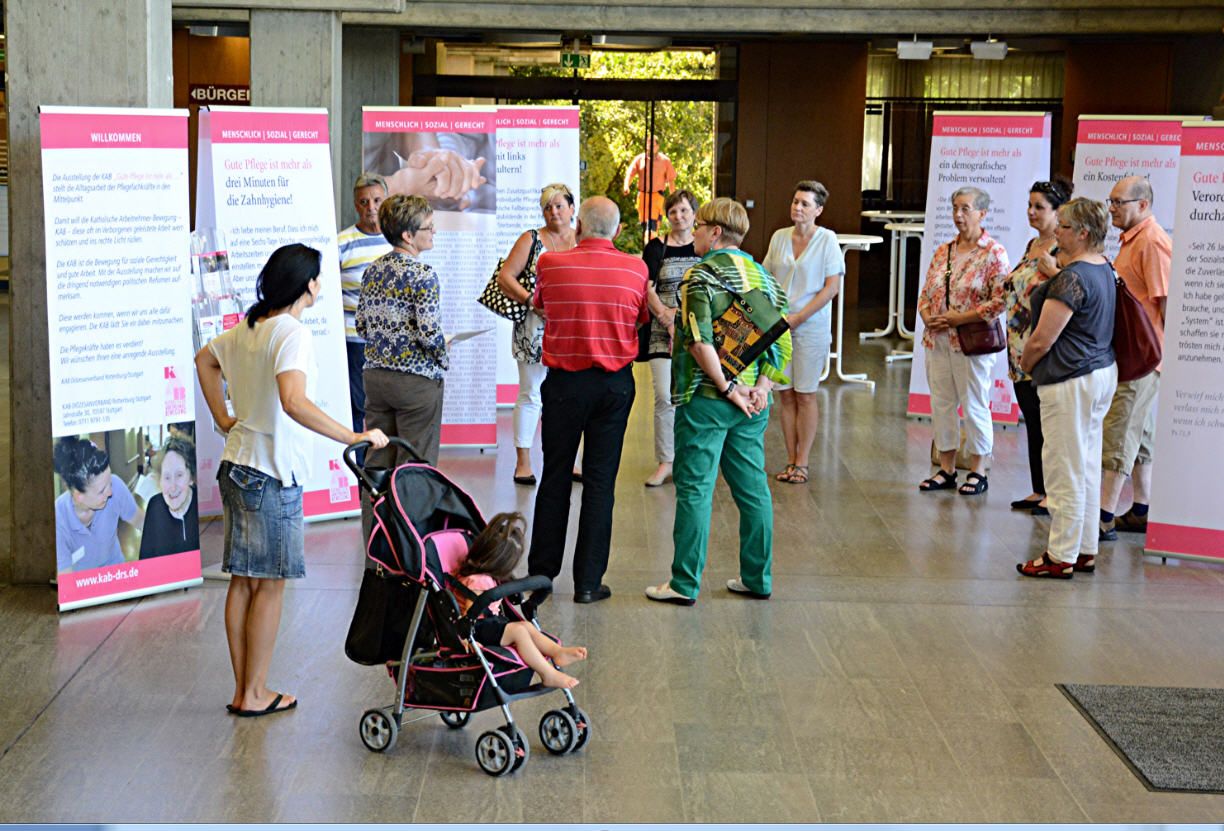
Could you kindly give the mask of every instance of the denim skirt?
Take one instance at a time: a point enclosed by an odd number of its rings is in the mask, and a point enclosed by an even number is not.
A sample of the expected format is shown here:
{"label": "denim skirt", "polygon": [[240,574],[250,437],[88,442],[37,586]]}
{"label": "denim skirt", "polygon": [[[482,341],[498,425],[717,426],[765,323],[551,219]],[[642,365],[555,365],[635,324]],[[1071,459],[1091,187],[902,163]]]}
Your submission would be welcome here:
{"label": "denim skirt", "polygon": [[219,467],[218,475],[224,515],[224,549],[222,570],[233,575],[267,579],[300,578],[305,576],[303,529],[303,488],[297,485],[286,487],[281,481],[255,469],[225,461]]}

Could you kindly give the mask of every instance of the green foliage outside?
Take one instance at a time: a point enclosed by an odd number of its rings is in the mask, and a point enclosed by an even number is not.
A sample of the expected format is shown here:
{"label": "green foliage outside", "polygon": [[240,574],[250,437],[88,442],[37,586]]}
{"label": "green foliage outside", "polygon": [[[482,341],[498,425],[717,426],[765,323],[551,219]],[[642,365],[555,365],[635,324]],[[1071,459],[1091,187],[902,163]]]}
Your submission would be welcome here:
{"label": "green foliage outside", "polygon": [[[582,196],[605,195],[619,204],[625,229],[616,242],[621,249],[635,253],[642,251],[643,235],[636,208],[636,182],[628,196],[621,194],[625,174],[634,157],[644,150],[649,103],[637,101],[592,101],[580,101],[582,171],[580,187]],[[655,103],[655,132],[661,152],[670,158],[678,174],[676,186],[692,191],[701,203],[712,196],[714,165],[715,106],[714,102],[660,101]],[[714,52],[677,51],[648,53],[594,52],[590,69],[578,71],[582,78],[681,80],[708,79],[716,77],[716,56]],[[560,66],[513,67],[512,76],[560,76],[572,73]]]}

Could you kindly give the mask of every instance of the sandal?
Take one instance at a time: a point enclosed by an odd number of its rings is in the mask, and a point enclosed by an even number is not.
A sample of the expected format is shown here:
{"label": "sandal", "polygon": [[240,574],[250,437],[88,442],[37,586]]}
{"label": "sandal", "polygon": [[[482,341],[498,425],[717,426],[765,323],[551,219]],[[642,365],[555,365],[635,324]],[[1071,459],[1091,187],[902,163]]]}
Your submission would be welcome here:
{"label": "sandal", "polygon": [[792,474],[796,466],[793,464],[788,464],[783,471],[775,475],[776,481],[783,482],[789,482]]}
{"label": "sandal", "polygon": [[1048,552],[1043,552],[1040,558],[1016,565],[1016,569],[1023,576],[1042,578],[1071,579],[1075,568],[1075,564],[1052,561],[1048,556]]}
{"label": "sandal", "polygon": [[978,495],[984,493],[988,488],[988,482],[987,477],[975,472],[970,472],[967,476],[964,484],[958,489],[958,493],[962,495]]}
{"label": "sandal", "polygon": [[943,490],[955,488],[957,481],[957,475],[955,471],[951,472],[946,471],[941,468],[936,474],[920,483],[918,487],[920,491],[926,492]]}
{"label": "sandal", "polygon": [[1095,555],[1088,555],[1082,554],[1078,556],[1073,568],[1074,572],[1092,573],[1095,571]]}
{"label": "sandal", "polygon": [[809,466],[805,465],[790,465],[791,470],[789,477],[784,479],[780,479],[780,481],[791,484],[806,484],[809,480]]}

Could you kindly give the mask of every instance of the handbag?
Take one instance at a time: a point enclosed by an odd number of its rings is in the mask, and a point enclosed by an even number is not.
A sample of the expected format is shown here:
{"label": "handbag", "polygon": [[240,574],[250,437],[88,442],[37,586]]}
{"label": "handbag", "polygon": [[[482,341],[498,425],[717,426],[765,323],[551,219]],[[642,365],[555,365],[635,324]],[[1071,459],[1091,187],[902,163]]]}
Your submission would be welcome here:
{"label": "handbag", "polygon": [[[989,321],[973,321],[956,326],[956,330],[962,353],[969,356],[991,354],[1003,351],[1006,347],[1007,341],[1001,319],[997,317]],[[945,304],[950,312],[950,280],[952,269],[951,259],[953,242],[947,246],[947,262],[945,274]]]}
{"label": "handbag", "polygon": [[[420,587],[402,578],[387,573],[379,567],[364,572],[357,603],[345,643],[345,654],[350,660],[363,665],[376,665],[400,660]],[[428,637],[423,626],[417,638]]]}
{"label": "handbag", "polygon": [[1114,270],[1116,289],[1115,319],[1112,343],[1117,365],[1119,382],[1133,381],[1152,373],[1162,361],[1162,348],[1154,327],[1142,305]]}
{"label": "handbag", "polygon": [[[742,294],[724,284],[719,286],[733,297],[732,302],[722,314],[712,320],[713,342],[726,379],[731,381],[752,364],[790,328],[783,315],[761,290],[753,288]],[[745,269],[739,257],[734,257],[742,275]]]}
{"label": "handbag", "polygon": [[[503,256],[498,262],[489,280],[476,301],[497,315],[516,323],[521,322],[525,319],[529,310],[529,305],[517,302],[504,294],[498,282],[498,276],[506,261]],[[528,264],[517,277],[517,282],[530,294],[534,292],[536,275],[533,262],[529,252]],[[532,242],[530,251],[534,251],[538,241],[538,232],[532,228],[531,235]]]}

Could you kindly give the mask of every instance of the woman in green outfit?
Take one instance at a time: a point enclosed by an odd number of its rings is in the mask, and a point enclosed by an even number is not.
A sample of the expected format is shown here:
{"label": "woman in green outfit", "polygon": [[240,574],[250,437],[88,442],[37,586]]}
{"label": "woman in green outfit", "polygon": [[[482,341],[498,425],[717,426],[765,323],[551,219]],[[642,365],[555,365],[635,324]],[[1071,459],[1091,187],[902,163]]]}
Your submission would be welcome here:
{"label": "woman in green outfit", "polygon": [[676,493],[672,579],[645,591],[650,600],[690,606],[695,603],[707,554],[714,486],[720,467],[740,513],[740,575],[726,582],[729,591],[762,600],[770,597],[773,526],[772,502],[765,466],[764,441],[772,384],[787,380],[782,371],[792,356],[789,331],[733,380],[725,380],[713,341],[712,323],[734,300],[728,286],[741,293],[754,289],[762,291],[781,314],[787,311],[787,298],[771,274],[738,247],[750,227],[744,206],[730,198],[719,198],[700,206],[693,232],[696,253],[703,258],[685,276],[681,291],[681,305],[674,332],[672,388],[675,410],[675,459],[673,475]]}

